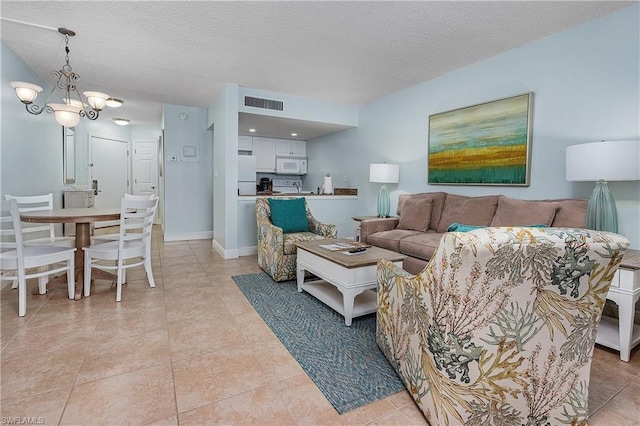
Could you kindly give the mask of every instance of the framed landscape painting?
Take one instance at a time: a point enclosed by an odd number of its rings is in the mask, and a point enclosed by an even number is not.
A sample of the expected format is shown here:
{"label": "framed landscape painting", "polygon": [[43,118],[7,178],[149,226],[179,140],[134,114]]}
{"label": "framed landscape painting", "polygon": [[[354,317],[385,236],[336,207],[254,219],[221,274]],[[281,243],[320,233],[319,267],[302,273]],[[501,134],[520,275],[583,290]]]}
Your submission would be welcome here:
{"label": "framed landscape painting", "polygon": [[428,161],[428,184],[530,186],[530,154],[533,92],[436,114],[429,116]]}

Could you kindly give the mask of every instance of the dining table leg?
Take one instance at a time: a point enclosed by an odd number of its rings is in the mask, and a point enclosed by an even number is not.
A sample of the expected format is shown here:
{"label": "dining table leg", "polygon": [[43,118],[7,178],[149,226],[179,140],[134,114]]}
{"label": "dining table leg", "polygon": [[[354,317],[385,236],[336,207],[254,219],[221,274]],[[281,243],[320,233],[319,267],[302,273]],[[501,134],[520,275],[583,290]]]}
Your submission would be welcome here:
{"label": "dining table leg", "polygon": [[80,300],[83,296],[84,262],[84,254],[83,247],[90,245],[91,242],[90,237],[90,222],[78,222],[75,227],[76,229],[76,243],[75,264],[75,300]]}

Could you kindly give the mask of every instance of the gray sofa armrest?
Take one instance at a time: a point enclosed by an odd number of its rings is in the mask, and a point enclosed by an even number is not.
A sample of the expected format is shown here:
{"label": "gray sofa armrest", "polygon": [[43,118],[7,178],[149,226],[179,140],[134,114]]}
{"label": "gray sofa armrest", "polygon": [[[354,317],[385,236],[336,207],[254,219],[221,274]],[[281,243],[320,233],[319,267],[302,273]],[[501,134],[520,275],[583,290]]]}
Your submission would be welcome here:
{"label": "gray sofa armrest", "polygon": [[362,243],[367,243],[368,236],[374,233],[382,231],[391,230],[396,228],[399,222],[399,218],[376,218],[372,219],[368,219],[361,221],[360,234],[360,239]]}

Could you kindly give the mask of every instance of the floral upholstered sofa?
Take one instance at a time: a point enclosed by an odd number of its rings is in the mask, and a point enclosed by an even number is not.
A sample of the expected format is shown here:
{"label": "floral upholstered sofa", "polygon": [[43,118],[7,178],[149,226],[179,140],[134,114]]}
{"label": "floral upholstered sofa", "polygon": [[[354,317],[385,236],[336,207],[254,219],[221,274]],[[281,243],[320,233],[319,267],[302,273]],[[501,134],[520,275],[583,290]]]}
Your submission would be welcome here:
{"label": "floral upholstered sofa", "polygon": [[591,359],[598,325],[610,283],[629,243],[621,235],[584,229],[497,227],[445,234],[425,269],[419,275],[412,275],[387,261],[378,263],[377,343],[396,370],[431,425],[513,425],[586,424],[588,413],[588,395]]}
{"label": "floral upholstered sofa", "polygon": [[337,238],[337,226],[320,222],[312,216],[305,198],[287,197],[277,197],[278,201],[295,201],[303,200],[304,207],[301,214],[306,216],[306,222],[308,226],[308,231],[296,232],[286,232],[281,228],[273,224],[270,202],[268,198],[257,198],[256,203],[257,234],[258,250],[258,262],[260,267],[276,281],[293,280],[296,276],[296,267],[297,249],[295,243],[307,240]]}

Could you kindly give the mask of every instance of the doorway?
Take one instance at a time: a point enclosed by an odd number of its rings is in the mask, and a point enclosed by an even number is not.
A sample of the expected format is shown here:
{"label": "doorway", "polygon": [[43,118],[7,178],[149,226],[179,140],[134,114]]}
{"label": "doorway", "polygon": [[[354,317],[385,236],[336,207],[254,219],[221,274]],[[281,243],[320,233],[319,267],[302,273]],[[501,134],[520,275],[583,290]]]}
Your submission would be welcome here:
{"label": "doorway", "polygon": [[[118,140],[96,136],[90,136],[90,179],[92,183],[92,187],[96,190],[96,195],[94,201],[95,208],[120,208],[121,198],[128,192],[129,186],[129,145],[127,141]],[[95,228],[118,225],[118,221],[95,222]]]}
{"label": "doorway", "polygon": [[[154,194],[160,196],[158,182],[159,177],[158,168],[158,141],[135,141],[133,149],[133,195],[147,195]],[[161,223],[158,212],[153,220],[157,224]]]}

